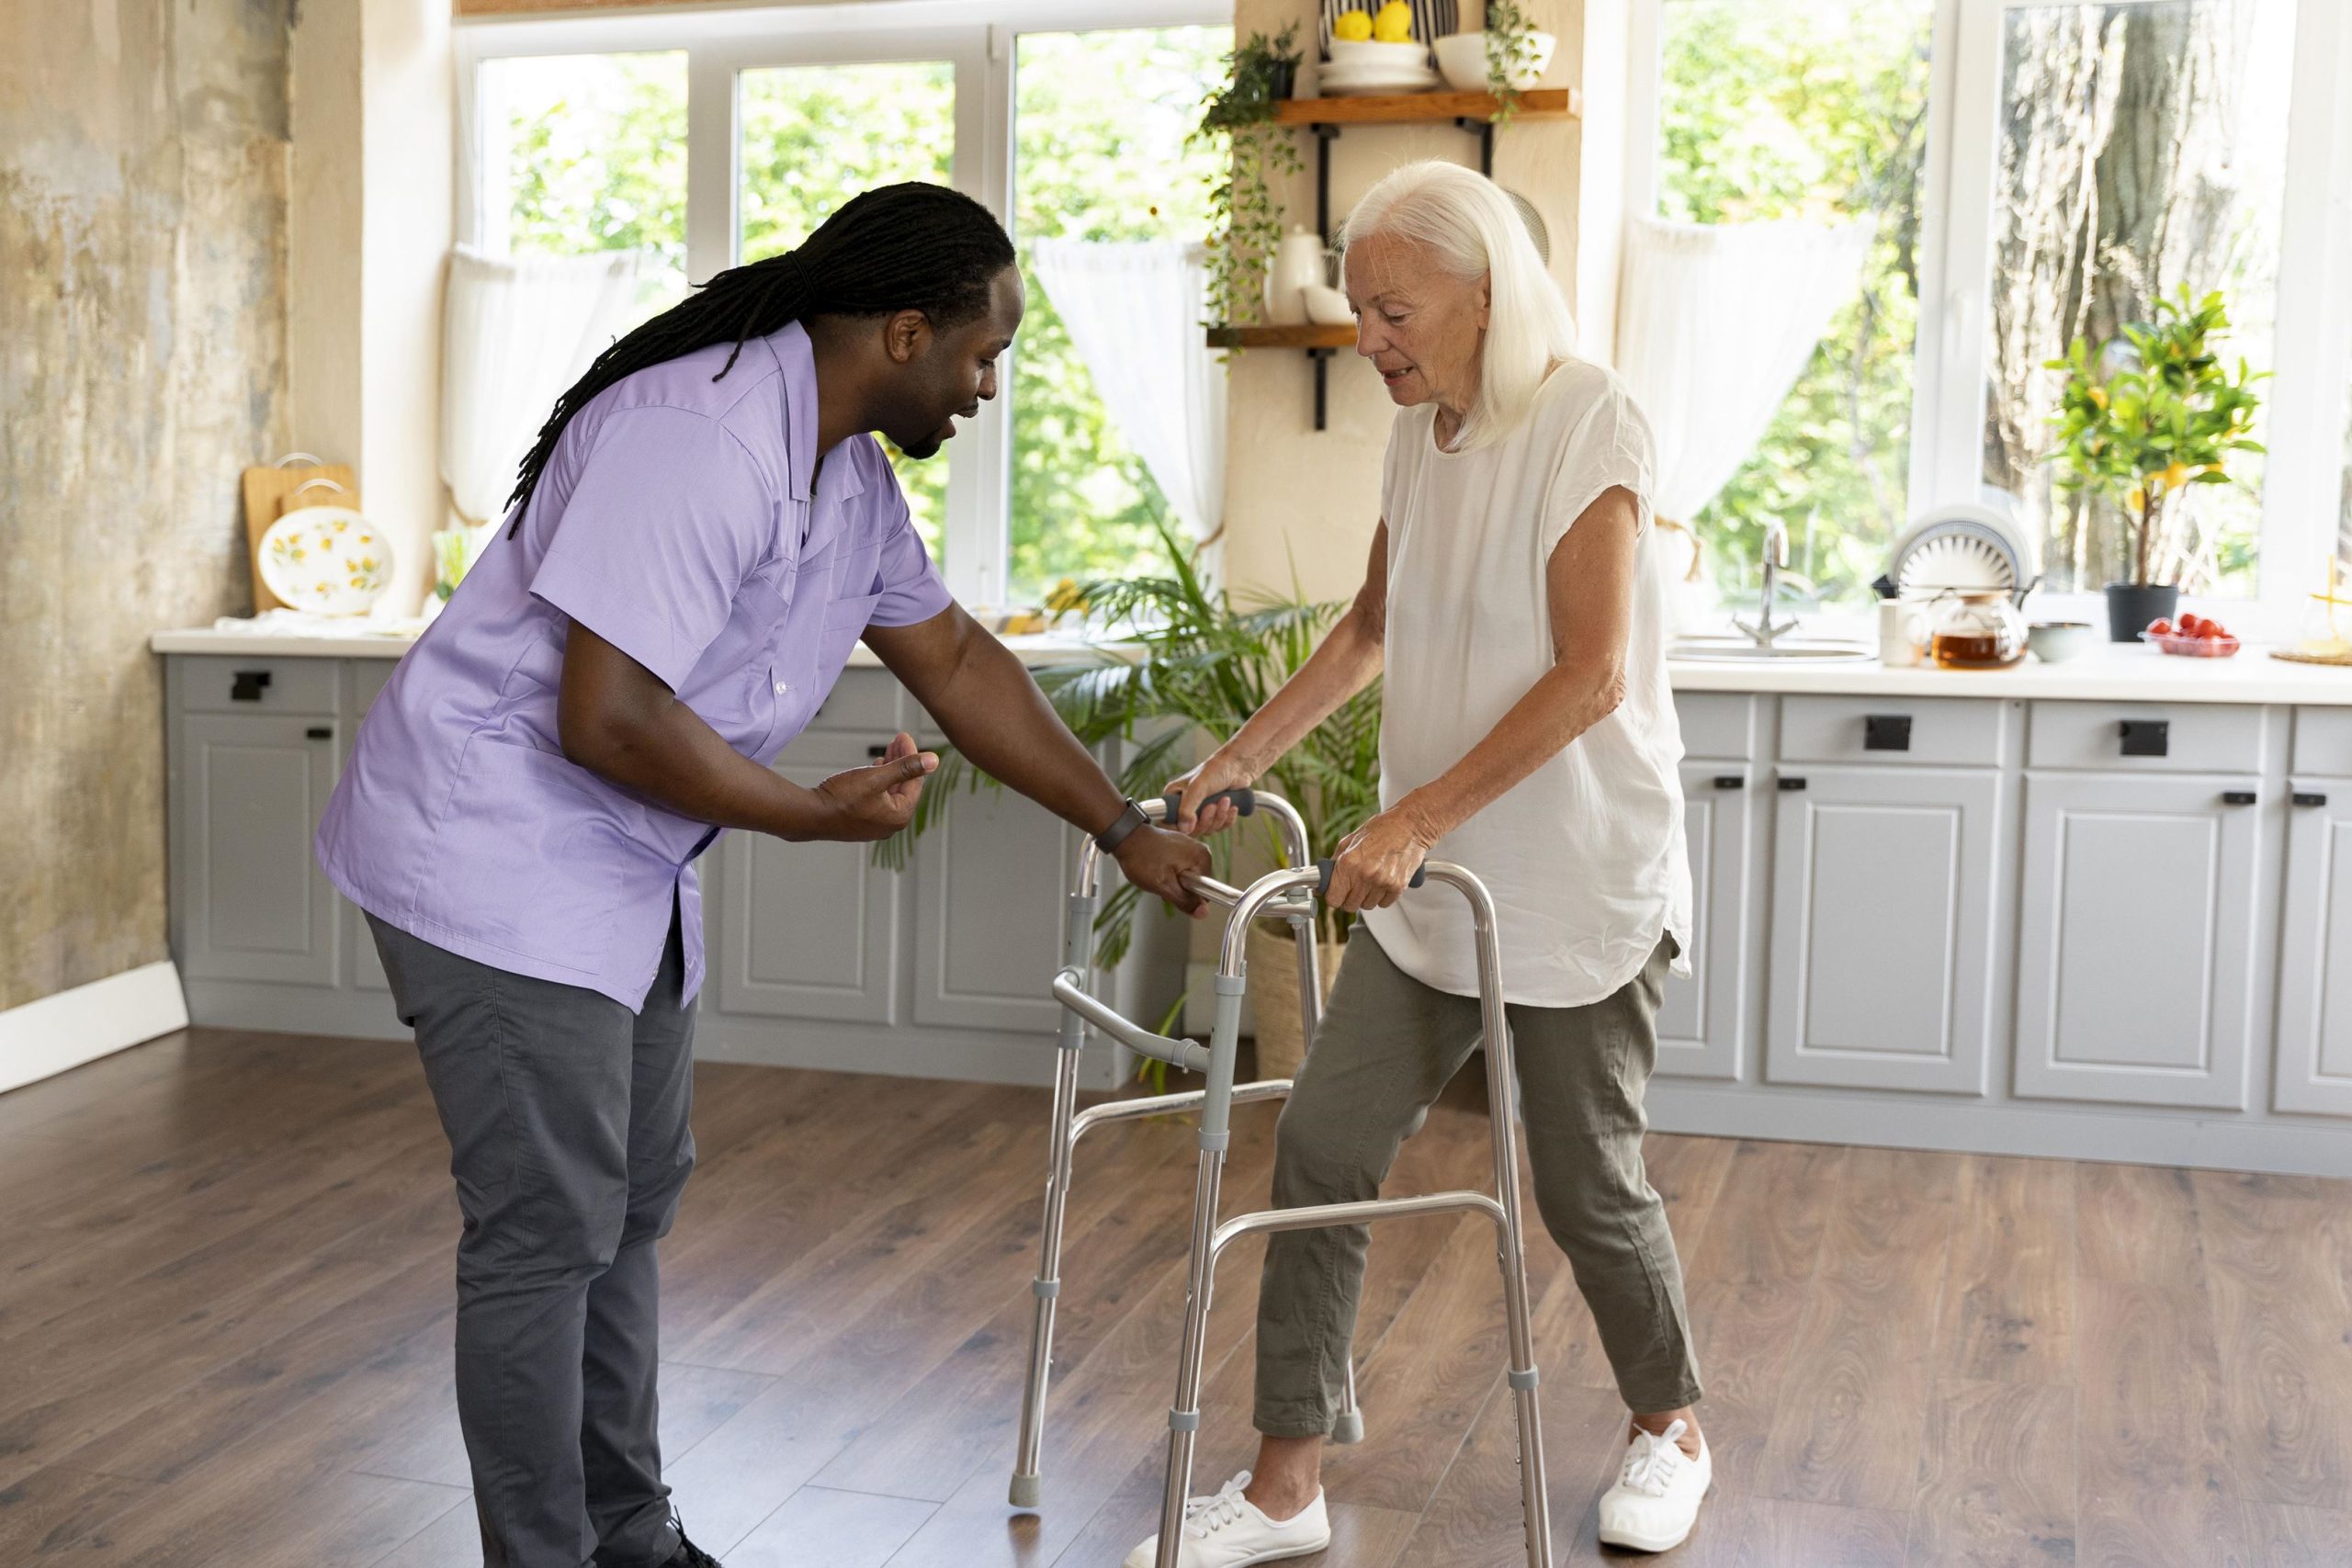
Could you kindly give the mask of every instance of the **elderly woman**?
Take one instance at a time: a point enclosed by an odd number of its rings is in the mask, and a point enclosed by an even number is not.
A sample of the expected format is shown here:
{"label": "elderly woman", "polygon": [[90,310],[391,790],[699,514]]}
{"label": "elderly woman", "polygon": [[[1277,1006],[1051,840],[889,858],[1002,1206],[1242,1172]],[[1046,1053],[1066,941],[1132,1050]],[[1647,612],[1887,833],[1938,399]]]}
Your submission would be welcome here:
{"label": "elderly woman", "polygon": [[[1681,748],[1664,662],[1668,587],[1651,518],[1651,437],[1641,414],[1609,371],[1574,356],[1572,318],[1508,197],[1484,177],[1450,164],[1401,167],[1369,192],[1346,224],[1345,279],[1359,340],[1398,407],[1385,457],[1380,522],[1360,593],[1313,659],[1180,787],[1182,827],[1205,834],[1229,826],[1233,808],[1207,797],[1250,783],[1345,699],[1385,671],[1381,813],[1339,846],[1330,897],[1363,916],[1279,1126],[1273,1200],[1290,1207],[1373,1198],[1405,1139],[1475,1046],[1479,1020],[1471,928],[1450,890],[1407,888],[1425,857],[1462,863],[1494,893],[1537,1203],[1589,1307],[1633,1422],[1621,1472],[1599,1505],[1601,1541],[1657,1551],[1685,1540],[1711,1480],[1711,1460],[1691,1408],[1701,1395],[1674,1243],[1643,1164],[1644,1104],[1664,977],[1686,971],[1690,895],[1678,773]],[[1188,1512],[1183,1568],[1234,1568],[1313,1553],[1330,1540],[1318,1467],[1350,1351],[1369,1236],[1362,1228],[1275,1235],[1264,1265],[1257,1341],[1257,1464]],[[1156,1540],[1127,1560],[1148,1568]]]}

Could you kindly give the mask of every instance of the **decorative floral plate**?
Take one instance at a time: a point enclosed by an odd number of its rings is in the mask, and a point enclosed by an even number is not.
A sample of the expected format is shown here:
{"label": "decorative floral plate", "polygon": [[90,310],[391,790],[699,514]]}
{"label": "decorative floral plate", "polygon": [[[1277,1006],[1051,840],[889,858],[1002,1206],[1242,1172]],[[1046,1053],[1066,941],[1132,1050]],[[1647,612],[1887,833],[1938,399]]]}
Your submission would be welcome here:
{"label": "decorative floral plate", "polygon": [[389,585],[392,570],[391,551],[382,534],[357,512],[344,506],[318,505],[300,508],[279,517],[264,535],[260,546],[260,570],[264,584],[284,603],[296,609],[327,615],[366,615]]}

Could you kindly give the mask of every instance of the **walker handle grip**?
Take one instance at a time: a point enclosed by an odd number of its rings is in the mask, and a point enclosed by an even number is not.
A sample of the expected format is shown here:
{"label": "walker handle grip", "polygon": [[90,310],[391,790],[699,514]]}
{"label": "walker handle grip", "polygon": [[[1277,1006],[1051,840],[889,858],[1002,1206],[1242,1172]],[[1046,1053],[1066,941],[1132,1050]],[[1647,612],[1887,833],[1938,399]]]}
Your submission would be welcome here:
{"label": "walker handle grip", "polygon": [[[1314,891],[1318,897],[1329,894],[1335,861],[1327,858],[1318,860],[1315,863],[1317,877]],[[1410,888],[1419,888],[1425,885],[1427,874],[1427,863],[1417,868],[1408,883]]]}
{"label": "walker handle grip", "polygon": [[[1220,802],[1227,802],[1235,806],[1239,816],[1248,817],[1254,814],[1256,803],[1253,788],[1246,786],[1222,791],[1206,798],[1201,803],[1204,807]],[[1170,791],[1162,796],[1165,824],[1172,826],[1179,820],[1182,795],[1180,791]]]}

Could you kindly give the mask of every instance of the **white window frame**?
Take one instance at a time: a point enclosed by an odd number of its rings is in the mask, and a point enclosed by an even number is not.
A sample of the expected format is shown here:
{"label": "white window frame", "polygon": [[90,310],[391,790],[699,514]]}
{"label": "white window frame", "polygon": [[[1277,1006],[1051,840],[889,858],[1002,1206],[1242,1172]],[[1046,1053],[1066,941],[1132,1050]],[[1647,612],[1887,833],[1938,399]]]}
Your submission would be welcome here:
{"label": "white window frame", "polygon": [[[956,71],[956,132],[952,181],[1012,228],[1016,44],[1020,34],[1232,25],[1231,0],[1011,0],[979,8],[964,0],[849,0],[840,3],[705,11],[652,11],[548,19],[509,15],[459,20],[456,28],[458,129],[456,236],[462,244],[503,243],[503,214],[489,212],[479,164],[503,118],[481,101],[481,65],[489,60],[523,56],[683,51],[688,71],[686,276],[698,282],[738,262],[740,126],[736,85],[741,72],[760,68],[912,61],[950,61]],[[1012,424],[1010,408],[1019,388],[1018,340],[1001,378],[1003,389],[951,446],[944,533],[946,584],[957,599],[972,606],[1001,607],[1008,592]]]}
{"label": "white window frame", "polygon": [[[2352,97],[2339,85],[2352,78],[2352,6],[2340,0],[2294,0],[2294,42],[2272,379],[2263,384],[2269,457],[2265,474],[2256,599],[2211,599],[2204,607],[2259,637],[2291,637],[2308,592],[2318,586],[2338,523],[2346,401],[2352,395]],[[1934,0],[1928,132],[1923,200],[1919,321],[1915,357],[1909,502],[1913,513],[1939,502],[1973,501],[1978,493],[2004,22],[2008,12],[2053,0]],[[1631,0],[1626,186],[1627,212],[1651,214],[1657,208],[1661,16],[1669,0]],[[2103,598],[2097,591],[2038,595],[2036,614],[2103,622]]]}

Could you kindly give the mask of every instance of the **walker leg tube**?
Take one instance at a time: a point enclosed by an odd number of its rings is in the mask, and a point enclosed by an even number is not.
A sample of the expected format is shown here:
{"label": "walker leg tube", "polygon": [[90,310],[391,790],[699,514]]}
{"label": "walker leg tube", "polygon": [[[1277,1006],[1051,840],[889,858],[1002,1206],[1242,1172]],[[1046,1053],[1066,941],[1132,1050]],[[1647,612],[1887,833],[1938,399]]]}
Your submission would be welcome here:
{"label": "walker leg tube", "polygon": [[1498,1242],[1510,1356],[1509,1375],[1516,1409],[1528,1559],[1531,1568],[1552,1568],[1553,1552],[1535,1361],[1524,1262],[1521,1195],[1518,1182],[1517,1119],[1511,1112],[1516,1084],[1512,1049],[1495,949],[1490,904],[1479,909],[1477,936],[1483,962],[1482,992],[1498,1198],[1505,1217]]}
{"label": "walker leg tube", "polygon": [[1176,1396],[1170,1415],[1170,1440],[1156,1556],[1156,1568],[1179,1568],[1185,1504],[1189,1496],[1200,1417],[1205,1331],[1213,1282],[1214,1246],[1223,1168],[1229,1137],[1229,1113],[1244,979],[1222,975],[1216,979],[1216,1008],[1211,1043],[1212,1062],[1204,1102],[1185,1317],[1183,1323]]}
{"label": "walker leg tube", "polygon": [[[1040,1503],[1042,1438],[1059,1280],[1058,1269],[1069,1182],[1078,1075],[1084,1033],[1084,1021],[1065,1008],[1060,1029],[1039,1270],[1033,1283],[1035,1312],[1014,1470],[1009,1490],[1009,1502],[1016,1508],[1035,1508]],[[1079,893],[1069,897],[1064,964],[1082,970],[1086,967],[1096,899],[1091,894]]]}
{"label": "walker leg tube", "polygon": [[1340,1404],[1331,1436],[1333,1443],[1347,1445],[1360,1444],[1364,1438],[1364,1425],[1358,1399],[1355,1370],[1351,1350],[1345,1371]]}

